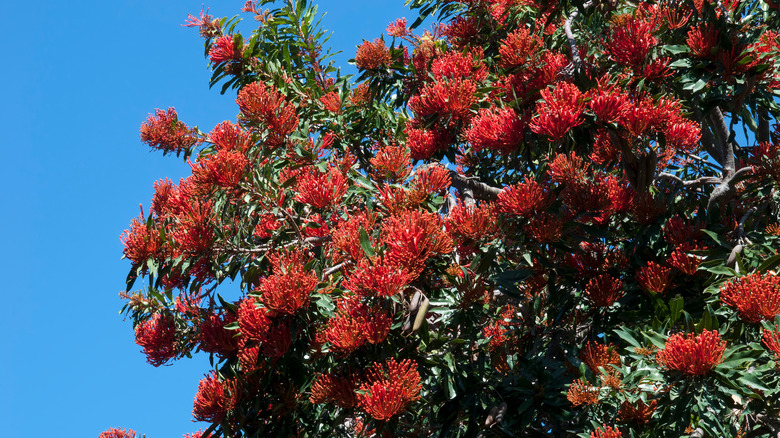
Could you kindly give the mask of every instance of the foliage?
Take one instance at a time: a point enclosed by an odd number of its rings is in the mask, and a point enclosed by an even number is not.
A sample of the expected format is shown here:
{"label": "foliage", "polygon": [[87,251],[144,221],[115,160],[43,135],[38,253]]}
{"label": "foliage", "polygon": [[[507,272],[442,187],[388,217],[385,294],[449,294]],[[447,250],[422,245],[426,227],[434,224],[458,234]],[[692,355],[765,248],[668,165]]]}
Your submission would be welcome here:
{"label": "foliage", "polygon": [[[192,415],[209,426],[202,436],[581,436],[586,437],[773,436],[779,433],[780,294],[779,256],[780,106],[779,4],[769,1],[671,1],[409,0],[422,17],[410,26],[403,19],[390,24],[384,37],[364,41],[354,54],[360,77],[343,76],[330,62],[316,8],[304,0],[247,2],[244,8],[260,25],[247,37],[237,31],[238,18],[189,17],[188,24],[199,28],[214,73],[210,84],[235,95],[241,114],[205,134],[182,123],[173,109],[158,110],[142,125],[142,139],[152,147],[190,159],[193,174],[177,183],[158,181],[149,215],[135,219],[122,237],[132,268],[127,281],[126,312],[133,318],[137,341],[155,367],[202,350],[210,355],[213,368],[200,383]],[[241,283],[242,297],[225,298],[226,279]],[[441,21],[422,33],[413,28],[434,14]]]}

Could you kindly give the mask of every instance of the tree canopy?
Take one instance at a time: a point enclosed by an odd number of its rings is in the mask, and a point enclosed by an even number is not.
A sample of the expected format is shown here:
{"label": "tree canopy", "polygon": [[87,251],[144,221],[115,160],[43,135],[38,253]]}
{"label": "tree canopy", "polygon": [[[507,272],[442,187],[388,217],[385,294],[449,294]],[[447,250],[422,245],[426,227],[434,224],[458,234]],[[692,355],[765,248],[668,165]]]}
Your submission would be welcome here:
{"label": "tree canopy", "polygon": [[[180,121],[174,108],[158,109],[141,125],[142,142],[188,161],[193,173],[179,182],[158,180],[148,213],[134,219],[122,238],[131,264],[124,306],[150,364],[160,366],[202,350],[212,358],[194,401],[193,418],[206,424],[199,437],[329,436],[558,437],[759,437],[780,435],[780,275],[780,194],[780,106],[780,4],[773,1],[707,0],[679,1],[407,0],[420,17],[411,24],[401,18],[366,38],[353,55],[360,76],[343,75],[332,63],[316,7],[305,0],[274,1],[248,1],[242,9],[259,27],[245,36],[236,29],[240,17],[190,16],[186,24],[200,30],[213,74],[210,84],[236,100],[240,113],[205,133]],[[229,279],[241,285],[241,296],[224,288]],[[417,29],[427,16],[439,20],[425,31]],[[135,432],[112,429],[104,437],[130,436]]]}

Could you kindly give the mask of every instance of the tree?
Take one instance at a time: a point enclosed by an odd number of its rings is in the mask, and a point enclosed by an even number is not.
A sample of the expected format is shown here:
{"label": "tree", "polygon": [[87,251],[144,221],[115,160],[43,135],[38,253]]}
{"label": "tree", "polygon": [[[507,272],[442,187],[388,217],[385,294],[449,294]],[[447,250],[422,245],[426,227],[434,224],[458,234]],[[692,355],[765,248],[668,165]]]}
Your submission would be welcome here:
{"label": "tree", "polygon": [[[421,17],[410,26],[402,19],[390,24],[384,37],[364,41],[354,56],[360,77],[343,76],[331,63],[315,7],[304,1],[247,3],[243,9],[260,23],[250,37],[235,31],[239,18],[190,17],[188,24],[199,29],[214,72],[210,85],[237,96],[238,121],[225,121],[206,134],[179,121],[175,109],[157,110],[141,127],[141,139],[150,146],[189,160],[193,174],[176,184],[166,179],[156,183],[150,212],[134,220],[123,238],[132,268],[127,280],[126,312],[133,318],[137,342],[155,367],[202,350],[212,356],[213,369],[200,381],[192,415],[209,425],[203,436],[410,436],[755,437],[780,435],[780,318],[779,254],[780,106],[780,5],[772,1],[680,1],[410,0]],[[236,300],[223,298],[220,287],[227,278],[240,282],[243,295]],[[422,34],[414,28],[432,14],[441,21]]]}

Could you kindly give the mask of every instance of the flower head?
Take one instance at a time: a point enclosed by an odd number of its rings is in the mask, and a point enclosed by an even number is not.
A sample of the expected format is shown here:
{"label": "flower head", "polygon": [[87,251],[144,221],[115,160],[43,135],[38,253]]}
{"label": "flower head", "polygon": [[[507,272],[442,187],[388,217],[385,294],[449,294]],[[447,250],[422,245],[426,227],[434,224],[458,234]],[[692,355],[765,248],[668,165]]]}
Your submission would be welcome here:
{"label": "flower head", "polygon": [[598,428],[593,432],[591,433],[590,438],[620,438],[623,436],[618,429],[605,425],[601,425],[603,426]]}
{"label": "flower head", "polygon": [[153,148],[163,150],[165,153],[172,152],[178,153],[187,150],[202,140],[195,129],[191,129],[187,125],[180,121],[174,108],[171,107],[164,111],[156,108],[154,115],[150,114],[145,122],[141,125],[140,132],[141,140]]}
{"label": "flower head", "polygon": [[761,274],[756,272],[743,277],[735,278],[728,282],[721,288],[720,292],[723,303],[738,310],[739,317],[749,323],[756,323],[767,320],[772,320],[780,311],[780,277],[770,273]]}
{"label": "flower head", "polygon": [[235,407],[239,397],[237,382],[233,380],[220,381],[215,372],[212,372],[200,381],[193,408],[193,415],[196,421],[207,421],[213,423],[220,423],[228,412]]}
{"label": "flower head", "polygon": [[361,70],[376,70],[390,63],[392,59],[390,53],[382,39],[377,39],[372,42],[368,41],[364,41],[358,48],[355,58],[355,65]]}
{"label": "flower head", "polygon": [[588,367],[594,374],[601,374],[600,368],[611,373],[614,369],[609,365],[621,365],[620,356],[617,352],[614,345],[610,344],[602,344],[597,342],[589,341],[580,352],[579,357]]}
{"label": "flower head", "polygon": [[571,384],[567,393],[567,398],[575,407],[581,405],[590,405],[598,402],[599,392],[598,387],[591,386],[585,379],[578,379]]}
{"label": "flower head", "polygon": [[359,387],[363,393],[357,395],[358,405],[376,420],[386,420],[404,411],[410,403],[419,399],[419,394],[421,389],[420,376],[417,370],[417,365],[414,361],[407,359],[397,362],[394,358],[390,358],[385,364],[375,363],[368,371],[368,379]]}
{"label": "flower head", "polygon": [[98,434],[98,438],[136,438],[136,432],[130,429],[124,430],[126,429],[112,428]]}
{"label": "flower head", "polygon": [[762,335],[762,342],[766,348],[774,354],[776,360],[780,360],[780,328],[776,327],[775,326],[775,330],[765,330]]}
{"label": "flower head", "polygon": [[666,369],[675,370],[690,376],[704,375],[722,361],[726,346],[726,342],[721,340],[720,335],[717,331],[704,330],[700,335],[688,334],[684,336],[677,334],[672,335],[666,340],[664,348],[657,353],[658,362]]}
{"label": "flower head", "polygon": [[671,277],[672,269],[654,262],[649,262],[647,265],[639,269],[636,274],[636,279],[641,287],[646,291],[661,294],[665,293],[671,286]]}
{"label": "flower head", "polygon": [[587,284],[584,291],[585,294],[596,307],[608,307],[615,303],[620,298],[624,295],[623,286],[622,281],[607,274],[601,274],[591,279]]}
{"label": "flower head", "polygon": [[650,420],[657,406],[657,400],[652,400],[648,405],[641,399],[634,403],[631,403],[627,400],[622,403],[618,412],[618,419],[623,422],[628,423],[633,423],[639,425],[647,424]]}
{"label": "flower head", "polygon": [[546,210],[554,200],[554,196],[548,186],[544,185],[526,177],[525,182],[506,187],[498,196],[498,204],[501,211],[513,216],[528,217]]}
{"label": "flower head", "polygon": [[150,319],[142,322],[136,327],[135,331],[136,343],[142,347],[149,363],[156,367],[164,364],[177,355],[177,350],[175,344],[176,329],[173,317],[166,315],[156,314]]}

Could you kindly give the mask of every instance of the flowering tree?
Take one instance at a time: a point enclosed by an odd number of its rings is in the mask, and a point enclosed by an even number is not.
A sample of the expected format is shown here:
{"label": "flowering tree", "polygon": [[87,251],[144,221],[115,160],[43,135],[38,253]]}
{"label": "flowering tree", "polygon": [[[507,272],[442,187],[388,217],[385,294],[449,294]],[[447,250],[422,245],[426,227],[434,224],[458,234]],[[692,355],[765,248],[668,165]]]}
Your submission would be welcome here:
{"label": "flowering tree", "polygon": [[[166,179],[157,182],[149,214],[134,219],[122,238],[132,268],[127,280],[126,311],[134,321],[136,340],[154,367],[200,351],[210,354],[213,367],[199,383],[192,416],[206,425],[202,436],[415,436],[750,437],[779,435],[780,281],[780,236],[780,106],[780,4],[772,1],[708,0],[678,1],[410,0],[422,17],[410,26],[404,18],[390,24],[384,36],[364,41],[354,56],[360,77],[344,76],[329,62],[315,8],[304,0],[247,2],[243,9],[260,23],[248,37],[235,30],[238,19],[216,19],[204,13],[186,22],[200,30],[214,72],[210,83],[235,96],[240,115],[204,133],[179,121],[175,109],[157,110],[141,126],[141,137],[149,146],[188,159],[193,173],[176,184]],[[243,295],[226,298],[223,285],[227,279],[240,283]],[[441,21],[422,33],[414,27],[431,14]]]}

